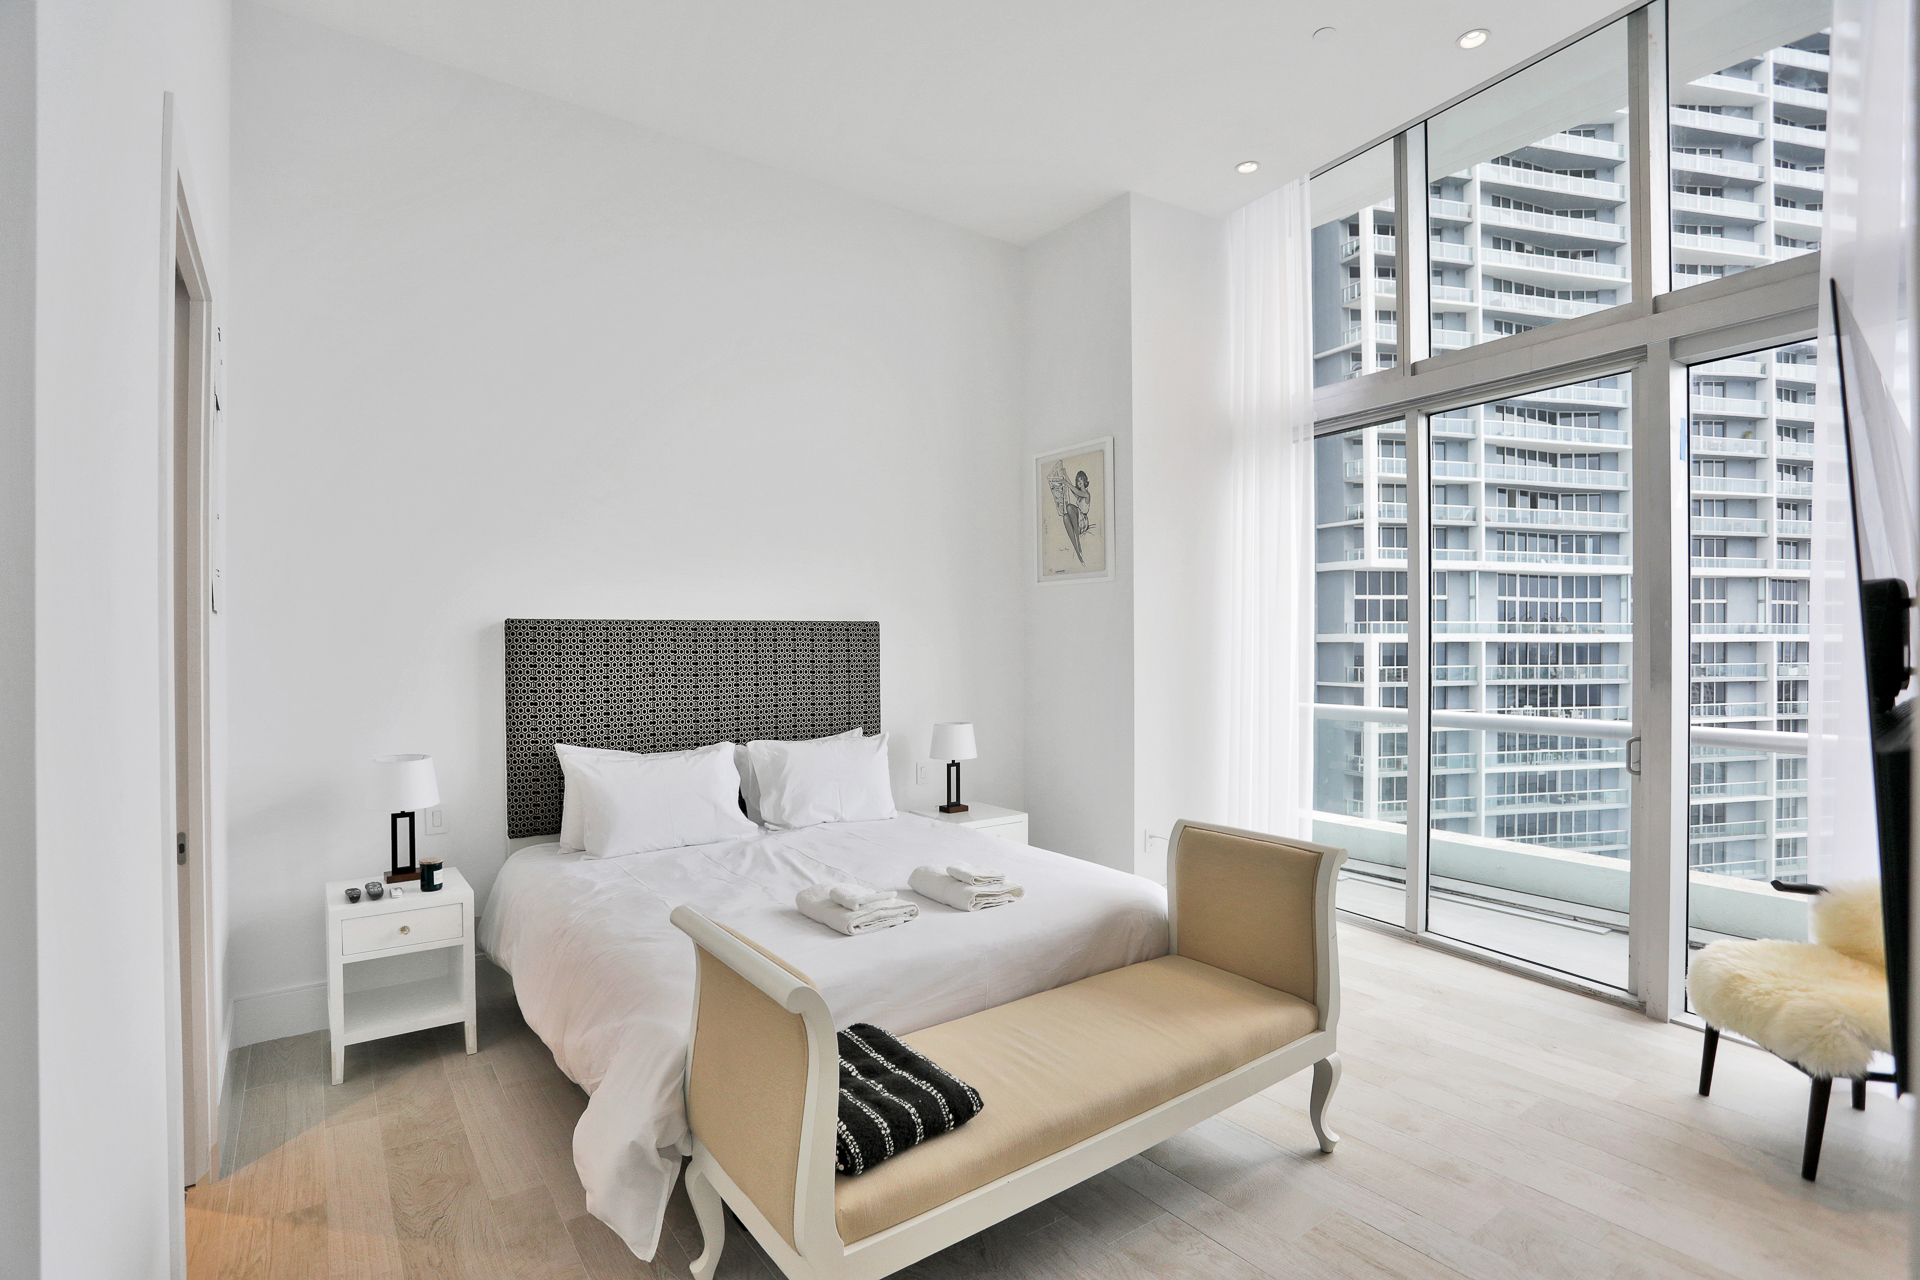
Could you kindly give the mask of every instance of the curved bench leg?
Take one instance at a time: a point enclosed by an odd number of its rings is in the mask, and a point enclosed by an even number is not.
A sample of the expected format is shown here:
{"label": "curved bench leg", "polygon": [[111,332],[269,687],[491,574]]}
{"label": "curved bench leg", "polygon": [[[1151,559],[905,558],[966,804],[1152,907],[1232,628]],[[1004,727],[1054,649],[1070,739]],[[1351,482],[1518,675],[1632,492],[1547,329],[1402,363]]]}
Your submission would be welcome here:
{"label": "curved bench leg", "polygon": [[1331,1154],[1340,1137],[1327,1127],[1325,1121],[1325,1109],[1340,1078],[1341,1064],[1338,1053],[1314,1063],[1309,1115],[1322,1152]]}
{"label": "curved bench leg", "polygon": [[691,1263],[691,1273],[695,1280],[713,1280],[725,1242],[725,1211],[721,1196],[697,1165],[689,1164],[686,1178],[687,1190],[703,1235],[703,1253]]}

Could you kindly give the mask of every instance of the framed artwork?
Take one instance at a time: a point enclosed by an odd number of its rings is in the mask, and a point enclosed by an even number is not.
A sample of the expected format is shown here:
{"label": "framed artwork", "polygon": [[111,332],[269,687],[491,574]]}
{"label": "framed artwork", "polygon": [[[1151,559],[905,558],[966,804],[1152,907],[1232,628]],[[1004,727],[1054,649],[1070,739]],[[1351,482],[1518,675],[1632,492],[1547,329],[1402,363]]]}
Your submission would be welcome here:
{"label": "framed artwork", "polygon": [[1049,583],[1113,579],[1113,519],[1111,499],[1113,476],[1113,439],[1107,437],[1039,455],[1035,460],[1035,495],[1037,526],[1036,574],[1038,582]]}

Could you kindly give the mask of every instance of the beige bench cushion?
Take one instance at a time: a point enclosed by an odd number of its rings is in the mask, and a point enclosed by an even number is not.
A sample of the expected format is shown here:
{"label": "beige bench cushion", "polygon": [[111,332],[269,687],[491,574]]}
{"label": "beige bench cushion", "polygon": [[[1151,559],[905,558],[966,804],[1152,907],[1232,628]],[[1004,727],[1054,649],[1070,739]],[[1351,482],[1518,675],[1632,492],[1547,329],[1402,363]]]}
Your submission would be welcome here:
{"label": "beige bench cushion", "polygon": [[1171,956],[1122,968],[902,1037],[904,1041],[979,1090],[986,1107],[964,1127],[921,1144],[857,1177],[836,1177],[836,1221],[842,1240],[851,1244],[1097,1134],[1310,1033],[1318,1026],[1317,1010],[1303,1000],[1182,956]]}

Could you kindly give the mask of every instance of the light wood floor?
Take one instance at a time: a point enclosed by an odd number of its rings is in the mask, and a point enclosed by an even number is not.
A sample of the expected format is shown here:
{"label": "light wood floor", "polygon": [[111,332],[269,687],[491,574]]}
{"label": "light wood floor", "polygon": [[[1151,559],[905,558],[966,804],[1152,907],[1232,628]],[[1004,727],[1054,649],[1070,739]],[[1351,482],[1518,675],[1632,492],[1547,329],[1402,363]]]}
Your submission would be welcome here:
{"label": "light wood floor", "polygon": [[[1307,1076],[1288,1082],[902,1274],[918,1277],[1206,1277],[1213,1280],[1271,1277],[1487,1277],[1499,1280],[1653,1277],[1891,1277],[1904,1274],[1907,1117],[1883,1085],[1873,1087],[1865,1114],[1849,1110],[1836,1089],[1819,1184],[1797,1177],[1808,1086],[1793,1069],[1752,1049],[1725,1042],[1712,1099],[1695,1095],[1699,1034],[1361,929],[1343,927],[1343,1080],[1330,1115],[1343,1140],[1334,1156],[1319,1156],[1304,1115]],[[683,1194],[676,1193],[660,1255],[643,1264],[588,1213],[570,1159],[570,1129],[586,1102],[519,1018],[502,974],[492,969],[481,1014],[481,1053],[465,1057],[457,1027],[350,1049],[346,1085],[328,1085],[325,1034],[254,1045],[236,1063],[244,1089],[232,1172],[187,1194],[192,1277],[421,1277],[577,1280],[685,1275],[700,1236]],[[770,1279],[774,1270],[735,1223],[721,1275]]]}

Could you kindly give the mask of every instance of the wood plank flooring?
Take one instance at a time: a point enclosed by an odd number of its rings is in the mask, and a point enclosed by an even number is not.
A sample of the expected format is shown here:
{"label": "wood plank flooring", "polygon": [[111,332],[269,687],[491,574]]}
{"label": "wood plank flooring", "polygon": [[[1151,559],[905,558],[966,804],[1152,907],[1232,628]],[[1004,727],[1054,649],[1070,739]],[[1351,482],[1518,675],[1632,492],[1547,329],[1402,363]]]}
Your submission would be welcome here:
{"label": "wood plank flooring", "polygon": [[[901,1274],[925,1280],[988,1276],[1042,1280],[1151,1277],[1556,1280],[1904,1275],[1908,1120],[1886,1086],[1873,1087],[1865,1113],[1852,1112],[1837,1089],[1818,1184],[1797,1177],[1808,1087],[1799,1073],[1754,1049],[1723,1042],[1713,1098],[1695,1095],[1699,1034],[1366,930],[1342,927],[1344,1077],[1330,1115],[1343,1140],[1333,1156],[1318,1155],[1306,1118],[1306,1073]],[[241,1101],[229,1173],[188,1192],[189,1268],[193,1280],[405,1277],[409,1280],[595,1280],[684,1276],[701,1239],[684,1194],[676,1192],[659,1256],[643,1263],[589,1213],[571,1163],[570,1132],[586,1102],[520,1019],[504,975],[482,962],[481,1053],[465,1056],[458,1026],[351,1048],[345,1085],[329,1085],[325,1033],[255,1045],[236,1056]],[[775,1270],[736,1223],[730,1231],[721,1276],[772,1280]]]}

